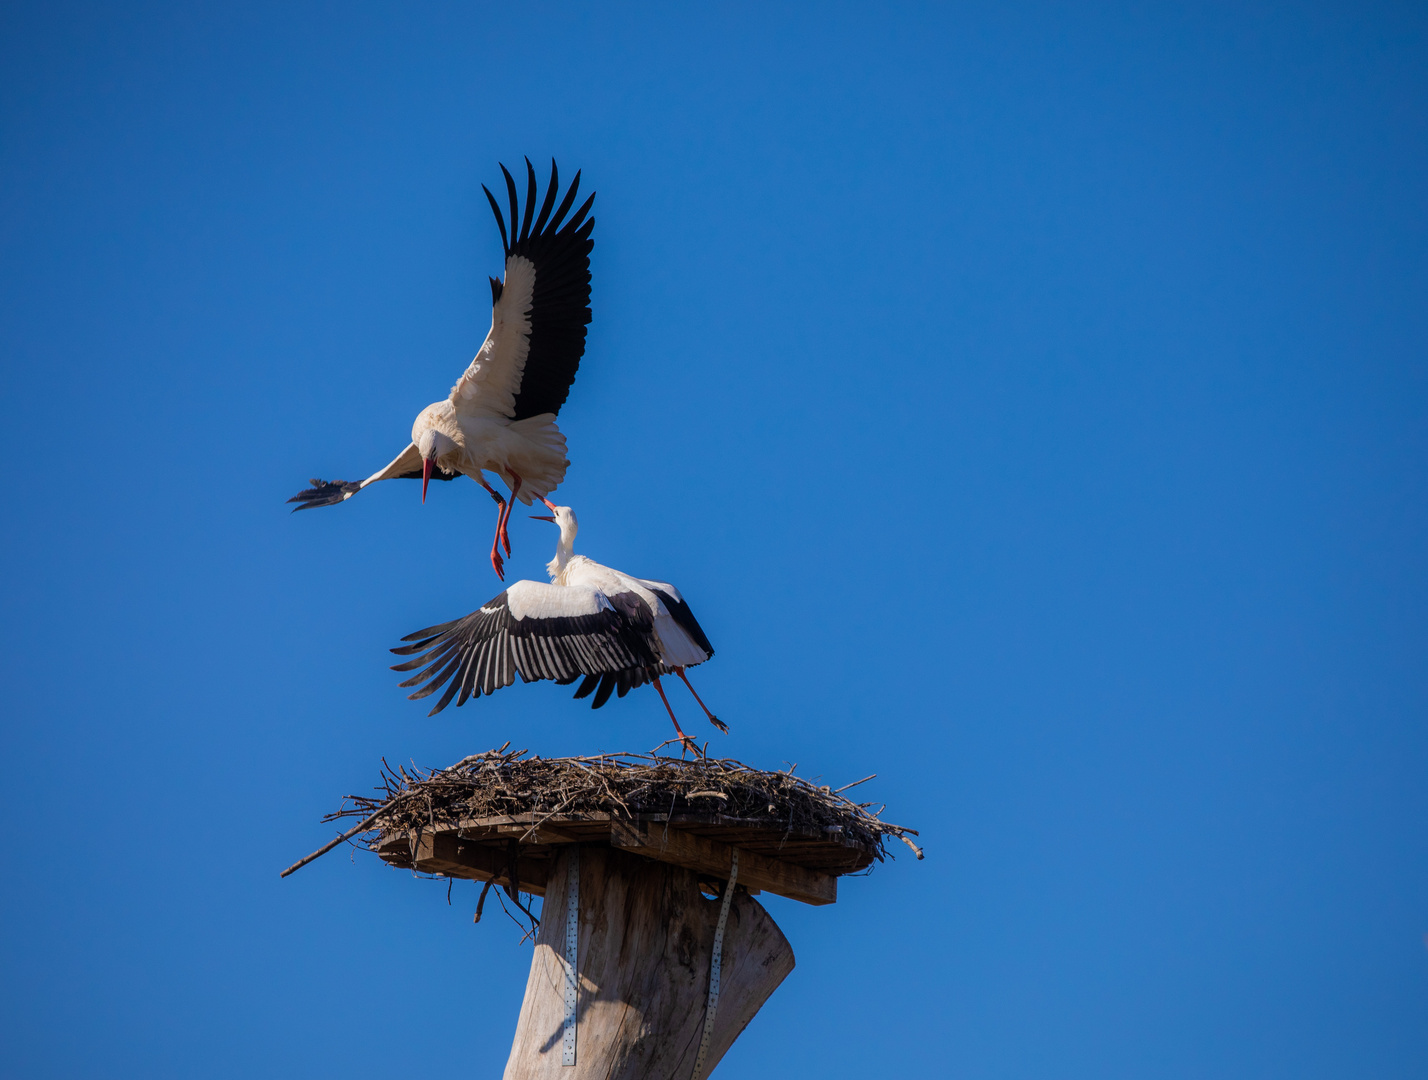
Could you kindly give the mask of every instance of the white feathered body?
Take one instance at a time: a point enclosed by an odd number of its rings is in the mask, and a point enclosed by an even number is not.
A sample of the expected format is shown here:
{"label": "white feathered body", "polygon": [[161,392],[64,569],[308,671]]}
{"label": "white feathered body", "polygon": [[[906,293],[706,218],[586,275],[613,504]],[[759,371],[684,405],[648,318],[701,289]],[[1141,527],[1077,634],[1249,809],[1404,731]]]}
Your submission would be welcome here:
{"label": "white feathered body", "polygon": [[671,596],[677,603],[684,600],[672,584],[636,578],[580,555],[570,555],[561,566],[560,553],[548,566],[553,584],[577,588],[589,588],[607,597],[629,592],[635,594],[654,612],[654,631],[657,653],[663,667],[670,669],[695,666],[709,659],[710,654],[696,644],[671,615],[660,594]]}
{"label": "white feathered body", "polygon": [[566,442],[553,414],[548,413],[516,421],[485,410],[459,413],[450,399],[429,405],[418,417],[413,427],[413,443],[419,446],[425,431],[435,431],[446,437],[450,445],[437,455],[437,465],[448,473],[460,473],[479,480],[481,469],[497,473],[509,488],[514,487],[514,476],[519,474],[522,484],[517,496],[526,505],[549,494],[562,482],[569,464],[566,454]]}

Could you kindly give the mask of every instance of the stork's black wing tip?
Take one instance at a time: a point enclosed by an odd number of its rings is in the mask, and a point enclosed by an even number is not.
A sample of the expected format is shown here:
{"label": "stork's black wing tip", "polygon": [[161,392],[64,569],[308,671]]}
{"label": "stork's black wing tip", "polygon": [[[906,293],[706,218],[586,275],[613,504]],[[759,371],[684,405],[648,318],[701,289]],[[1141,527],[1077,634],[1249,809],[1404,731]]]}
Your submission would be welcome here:
{"label": "stork's black wing tip", "polygon": [[[448,622],[423,629],[404,636],[399,640],[403,642],[412,642],[424,639],[431,640],[443,634],[461,620],[453,620]],[[394,648],[392,652],[398,652]]]}
{"label": "stork's black wing tip", "polygon": [[360,483],[340,480],[326,481],[314,478],[309,481],[313,486],[300,492],[286,502],[298,504],[292,512],[340,503],[362,488]]}

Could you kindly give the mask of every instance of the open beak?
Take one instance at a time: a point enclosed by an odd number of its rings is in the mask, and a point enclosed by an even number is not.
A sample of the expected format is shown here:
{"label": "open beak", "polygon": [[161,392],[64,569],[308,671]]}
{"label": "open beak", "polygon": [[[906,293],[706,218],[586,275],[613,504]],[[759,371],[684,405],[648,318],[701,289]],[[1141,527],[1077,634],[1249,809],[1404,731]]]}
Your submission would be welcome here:
{"label": "open beak", "polygon": [[545,515],[530,515],[531,519],[536,520],[541,520],[555,523],[555,519],[553,516]]}
{"label": "open beak", "polygon": [[427,493],[427,489],[433,470],[435,462],[435,457],[424,458],[422,493],[422,502],[425,503]]}

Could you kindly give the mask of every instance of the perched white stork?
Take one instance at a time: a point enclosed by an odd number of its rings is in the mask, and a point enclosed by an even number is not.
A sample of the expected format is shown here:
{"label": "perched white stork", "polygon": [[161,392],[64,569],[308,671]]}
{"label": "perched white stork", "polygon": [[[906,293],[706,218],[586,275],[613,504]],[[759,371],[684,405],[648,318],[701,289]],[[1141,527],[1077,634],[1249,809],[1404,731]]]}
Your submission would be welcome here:
{"label": "perched white stork", "polygon": [[[500,506],[490,559],[498,577],[504,579],[500,545],[511,554],[507,522],[515,499],[527,504],[544,497],[562,483],[568,464],[565,438],[555,423],[582,358],[590,312],[590,268],[593,194],[566,220],[580,183],[578,171],[558,209],[554,205],[560,187],[554,161],[546,196],[533,222],[538,186],[533,167],[527,158],[528,185],[523,219],[520,215],[515,180],[502,164],[509,199],[510,229],[494,196],[483,186],[497,221],[506,255],[504,281],[490,278],[493,302],[492,326],[482,346],[446,399],[429,405],[416,417],[409,445],[385,468],[360,482],[311,480],[312,486],[290,499],[298,510],[341,503],[373,482],[388,479],[421,479],[423,503],[430,478],[449,480],[463,473],[481,484]],[[512,492],[509,503],[485,480],[483,469],[497,474]]]}
{"label": "perched white stork", "polygon": [[660,683],[660,675],[674,673],[684,681],[712,724],[726,732],[728,727],[709,711],[691,685],[684,671],[709,659],[715,651],[679,592],[672,584],[635,578],[572,552],[578,525],[572,509],[545,501],[553,516],[538,516],[561,527],[555,558],[547,565],[552,584],[522,579],[466,617],[408,635],[401,640],[415,643],[390,650],[399,655],[421,654],[392,668],[400,672],[424,669],[400,684],[404,688],[426,683],[408,697],[418,700],[449,684],[429,716],[440,712],[456,697],[456,705],[512,684],[517,674],[526,682],[547,678],[565,686],[585,676],[574,696],[579,699],[594,693],[593,709],[603,706],[613,691],[622,697],[632,688],[651,682],[661,697],[682,743],[692,749],[693,741],[682,731]]}

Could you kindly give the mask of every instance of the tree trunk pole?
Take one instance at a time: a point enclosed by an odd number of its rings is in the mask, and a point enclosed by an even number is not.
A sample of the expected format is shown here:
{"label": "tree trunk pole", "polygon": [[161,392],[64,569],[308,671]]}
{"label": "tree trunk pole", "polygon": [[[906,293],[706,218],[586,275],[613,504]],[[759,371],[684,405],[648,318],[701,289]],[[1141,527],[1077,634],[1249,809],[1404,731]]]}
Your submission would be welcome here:
{"label": "tree trunk pole", "polygon": [[[580,847],[578,861],[577,1009],[575,1065],[564,1066],[566,919],[571,849],[558,855],[547,883],[542,917],[521,1012],[504,1080],[690,1080],[704,1027],[712,951],[721,901],[702,896],[695,872],[594,843]],[[747,893],[735,892],[724,933],[720,993],[703,1074],[707,1076],[771,994],[794,967],[793,950],[767,912]]]}

